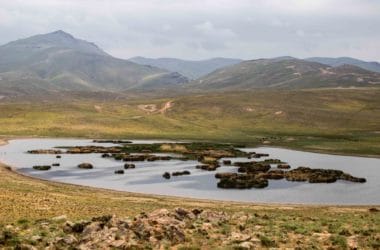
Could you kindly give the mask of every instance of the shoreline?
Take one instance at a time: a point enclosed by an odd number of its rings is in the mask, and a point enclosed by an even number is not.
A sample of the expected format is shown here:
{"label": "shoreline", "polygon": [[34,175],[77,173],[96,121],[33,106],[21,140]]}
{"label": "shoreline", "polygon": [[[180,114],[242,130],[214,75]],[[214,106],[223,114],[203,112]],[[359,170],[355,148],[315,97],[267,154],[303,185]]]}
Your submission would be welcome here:
{"label": "shoreline", "polygon": [[[246,206],[265,207],[269,208],[273,207],[285,209],[288,208],[332,208],[355,209],[367,209],[373,207],[380,207],[380,204],[366,205],[350,205],[340,204],[342,205],[334,204],[313,204],[291,203],[277,203],[275,202],[269,203],[242,201],[238,201],[218,200],[186,197],[166,195],[152,194],[133,192],[110,189],[76,184],[67,183],[58,181],[48,180],[36,177],[21,173],[14,167],[0,161],[0,168],[4,169],[20,177],[25,178],[31,180],[35,182],[41,182],[51,184],[61,185],[69,187],[77,187],[83,189],[92,190],[100,192],[118,193],[127,196],[131,196],[144,199],[147,198],[164,199],[173,201],[181,201],[193,203],[198,202],[212,204],[222,204],[234,206]],[[20,138],[4,139],[0,139],[0,147],[9,144],[8,140],[17,139],[25,139],[42,138],[40,137],[18,137]],[[65,138],[65,139],[84,139],[82,138]],[[50,138],[45,139],[57,139],[57,138]],[[281,148],[288,149],[283,147],[276,147]],[[305,152],[310,152],[308,151],[302,151]],[[60,139],[64,139],[64,138],[59,138]]]}

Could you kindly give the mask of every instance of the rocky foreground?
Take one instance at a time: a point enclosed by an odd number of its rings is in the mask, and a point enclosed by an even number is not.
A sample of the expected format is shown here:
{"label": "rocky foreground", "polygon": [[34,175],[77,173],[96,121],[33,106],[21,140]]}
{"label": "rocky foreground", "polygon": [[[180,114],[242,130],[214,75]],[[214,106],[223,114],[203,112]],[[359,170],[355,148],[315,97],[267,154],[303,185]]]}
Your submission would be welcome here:
{"label": "rocky foreground", "polygon": [[[7,225],[0,232],[0,247],[12,249],[23,249],[27,250],[42,249],[154,249],[251,249],[275,248],[290,240],[300,247],[285,248],[287,249],[304,249],[305,245],[313,246],[313,239],[326,249],[358,249],[357,242],[359,236],[352,235],[352,229],[342,229],[337,236],[328,232],[309,232],[308,237],[302,238],[291,232],[303,229],[293,228],[293,224],[286,224],[289,233],[281,239],[271,239],[267,237],[263,221],[271,221],[270,216],[243,212],[237,212],[231,215],[225,212],[220,212],[209,210],[176,208],[172,210],[159,209],[149,213],[143,213],[131,218],[122,218],[109,215],[73,222],[68,220],[66,216],[59,216],[49,220],[41,220],[31,227],[27,225],[27,221],[18,222],[18,225]],[[374,247],[378,246],[379,232],[374,231],[371,236],[375,237]],[[373,208],[369,213],[378,213],[377,209]],[[311,249],[321,249],[314,245]],[[213,244],[212,248],[207,244]]]}

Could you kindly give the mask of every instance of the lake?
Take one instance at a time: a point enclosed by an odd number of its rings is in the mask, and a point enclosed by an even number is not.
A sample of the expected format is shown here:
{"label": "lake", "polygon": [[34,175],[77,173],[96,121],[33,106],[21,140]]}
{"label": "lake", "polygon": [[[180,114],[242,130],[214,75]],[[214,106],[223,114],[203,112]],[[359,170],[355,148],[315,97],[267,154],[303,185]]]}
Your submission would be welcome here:
{"label": "lake", "polygon": [[[292,167],[305,166],[313,168],[325,168],[342,170],[356,177],[363,177],[367,179],[367,183],[355,183],[344,181],[328,184],[324,183],[312,184],[305,182],[289,182],[285,180],[270,180],[268,188],[243,190],[221,189],[217,188],[217,180],[214,176],[216,172],[227,172],[236,171],[236,168],[223,166],[212,172],[196,169],[197,161],[184,161],[178,160],[147,162],[135,162],[136,168],[125,170],[125,174],[121,175],[114,174],[115,169],[123,169],[124,162],[118,161],[111,158],[102,158],[100,154],[63,154],[61,159],[56,159],[55,155],[29,154],[25,151],[36,149],[51,149],[57,146],[115,146],[115,144],[107,143],[94,143],[90,140],[78,139],[18,139],[9,141],[9,145],[0,146],[0,161],[13,167],[24,174],[43,179],[67,183],[125,191],[141,193],[219,200],[268,203],[356,205],[380,205],[380,159],[372,158],[333,155],[305,152],[271,147],[245,148],[240,150],[271,154],[270,158],[280,159],[289,163]],[[161,176],[165,172],[182,171],[189,170],[192,175],[173,177],[167,181]],[[35,165],[50,165],[54,163],[60,163],[60,167],[53,167],[48,171],[39,171],[31,168]],[[91,162],[95,167],[89,170],[79,169],[77,165],[84,162]],[[132,140],[133,143],[158,143],[167,141],[139,140]],[[248,159],[236,158],[230,158],[234,162]]]}

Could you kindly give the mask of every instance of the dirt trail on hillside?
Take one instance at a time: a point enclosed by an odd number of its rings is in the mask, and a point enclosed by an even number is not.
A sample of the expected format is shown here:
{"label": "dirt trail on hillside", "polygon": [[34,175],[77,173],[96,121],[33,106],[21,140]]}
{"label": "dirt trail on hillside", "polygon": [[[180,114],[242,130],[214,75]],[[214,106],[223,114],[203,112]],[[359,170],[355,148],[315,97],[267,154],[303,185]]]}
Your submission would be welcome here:
{"label": "dirt trail on hillside", "polygon": [[159,110],[160,113],[164,113],[174,106],[174,102],[173,101],[169,101],[165,103],[163,107]]}
{"label": "dirt trail on hillside", "polygon": [[169,101],[164,103],[161,109],[158,109],[156,104],[146,104],[138,105],[138,108],[146,112],[153,113],[159,113],[163,114],[167,112],[168,110],[174,106],[174,102],[173,101]]}

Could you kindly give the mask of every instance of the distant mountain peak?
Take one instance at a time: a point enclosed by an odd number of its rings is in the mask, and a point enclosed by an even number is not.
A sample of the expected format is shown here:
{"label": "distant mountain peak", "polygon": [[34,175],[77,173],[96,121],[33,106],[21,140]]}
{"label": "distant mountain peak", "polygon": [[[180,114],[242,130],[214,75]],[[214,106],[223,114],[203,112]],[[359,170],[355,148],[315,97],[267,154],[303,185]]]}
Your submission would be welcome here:
{"label": "distant mountain peak", "polygon": [[55,48],[64,49],[68,49],[84,53],[94,54],[106,56],[110,56],[101,49],[94,43],[79,39],[68,33],[62,30],[57,30],[52,32],[44,34],[40,34],[29,37],[24,39],[20,39],[9,43],[5,45],[9,51],[13,48],[18,48],[21,54],[21,50],[25,50],[23,53],[27,54],[34,50],[38,52],[44,50]]}
{"label": "distant mountain peak", "polygon": [[62,30],[58,30],[47,34],[45,35],[51,35],[65,38],[74,39],[75,39],[74,36]]}

